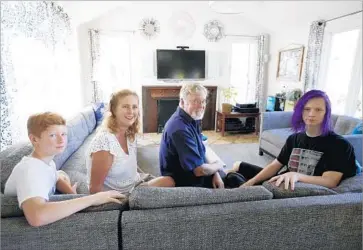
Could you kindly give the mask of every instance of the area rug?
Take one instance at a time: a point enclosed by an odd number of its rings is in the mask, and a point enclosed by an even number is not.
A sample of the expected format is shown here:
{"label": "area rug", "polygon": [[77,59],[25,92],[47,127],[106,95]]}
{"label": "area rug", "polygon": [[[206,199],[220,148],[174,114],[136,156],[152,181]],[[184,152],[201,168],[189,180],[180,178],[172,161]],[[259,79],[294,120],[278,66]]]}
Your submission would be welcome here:
{"label": "area rug", "polygon": [[215,144],[209,145],[214,151],[226,164],[228,169],[230,169],[235,161],[242,161],[257,165],[263,167],[265,167],[268,163],[272,162],[273,158],[265,154],[261,157],[258,153],[258,143],[242,143],[238,144]]}
{"label": "area rug", "polygon": [[[219,157],[224,161],[226,165],[226,169],[230,169],[235,161],[243,161],[263,167],[265,167],[268,163],[272,162],[273,158],[265,154],[261,157],[258,153],[258,143],[243,143],[239,144],[215,144],[209,145]],[[151,145],[149,146],[142,146],[138,148],[138,165],[144,172],[152,174],[156,176],[160,176],[159,163],[159,145]]]}

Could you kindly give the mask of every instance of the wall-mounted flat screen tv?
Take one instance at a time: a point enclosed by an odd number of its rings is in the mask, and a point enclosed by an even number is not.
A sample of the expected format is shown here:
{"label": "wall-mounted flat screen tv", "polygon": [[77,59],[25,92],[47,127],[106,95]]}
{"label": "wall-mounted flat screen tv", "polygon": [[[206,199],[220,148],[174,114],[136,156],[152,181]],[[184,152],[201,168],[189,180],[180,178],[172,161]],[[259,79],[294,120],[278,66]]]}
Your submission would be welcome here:
{"label": "wall-mounted flat screen tv", "polygon": [[163,50],[159,49],[157,52],[157,79],[205,79],[205,50]]}

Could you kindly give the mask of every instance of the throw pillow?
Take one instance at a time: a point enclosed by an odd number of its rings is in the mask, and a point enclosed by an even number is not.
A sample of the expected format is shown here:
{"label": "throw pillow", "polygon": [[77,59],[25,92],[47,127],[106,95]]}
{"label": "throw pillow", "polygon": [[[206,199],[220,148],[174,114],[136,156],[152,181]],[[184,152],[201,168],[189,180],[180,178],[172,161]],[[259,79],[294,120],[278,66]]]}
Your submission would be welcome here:
{"label": "throw pillow", "polygon": [[361,122],[353,129],[352,134],[362,134],[362,122]]}
{"label": "throw pillow", "polygon": [[284,187],[284,183],[283,183],[278,187],[273,183],[268,183],[266,180],[262,185],[268,190],[273,193],[274,198],[277,199],[287,198],[300,197],[311,196],[330,195],[337,194],[337,192],[331,189],[322,186],[304,183],[299,182],[295,183],[295,188],[296,189],[292,190],[290,188],[286,190]]}
{"label": "throw pillow", "polygon": [[361,165],[358,161],[358,160],[355,161],[356,165],[356,173],[357,175],[361,175],[362,173],[362,166]]}
{"label": "throw pillow", "polygon": [[100,102],[102,103],[97,103],[93,104],[93,111],[94,109],[97,125],[97,126],[101,124],[104,117],[105,109],[106,111],[105,104],[106,103],[104,103]]}

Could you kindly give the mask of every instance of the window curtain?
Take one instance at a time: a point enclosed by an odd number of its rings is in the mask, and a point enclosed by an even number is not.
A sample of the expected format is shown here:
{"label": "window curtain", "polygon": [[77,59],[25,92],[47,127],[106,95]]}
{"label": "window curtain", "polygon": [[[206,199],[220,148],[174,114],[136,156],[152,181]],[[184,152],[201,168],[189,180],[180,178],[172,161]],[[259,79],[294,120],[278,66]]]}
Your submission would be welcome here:
{"label": "window curtain", "polygon": [[260,111],[261,112],[265,110],[265,100],[264,96],[265,88],[265,63],[266,45],[268,37],[265,33],[264,35],[260,35],[258,38],[258,45],[257,54],[258,52],[257,60],[256,81],[256,94],[255,92],[256,97],[255,98],[258,104],[258,107]]}
{"label": "window curtain", "polygon": [[75,106],[70,100],[74,99],[67,86],[74,86],[75,80],[79,80],[75,65],[75,57],[68,56],[74,51],[68,40],[72,32],[69,17],[60,6],[50,1],[1,1],[1,15],[2,19],[1,30],[1,68],[0,95],[1,106],[0,129],[1,138],[0,145],[0,151],[19,141],[27,139],[26,122],[30,114],[51,110],[67,117],[65,110],[74,110]]}
{"label": "window curtain", "polygon": [[308,91],[317,87],[318,73],[319,75],[320,60],[322,51],[324,35],[325,23],[322,19],[318,21],[315,21],[311,24],[310,29],[308,43],[307,54],[305,63],[304,82],[304,92]]}
{"label": "window curtain", "polygon": [[94,103],[98,103],[102,101],[102,90],[100,86],[100,80],[99,80],[96,72],[97,72],[100,67],[100,33],[98,30],[94,30],[90,29],[89,32],[90,39],[91,45],[91,60],[92,64],[91,75],[91,82],[92,96],[92,100]]}
{"label": "window curtain", "polygon": [[107,31],[101,30],[90,30],[91,52],[92,63],[91,76],[92,102],[96,103],[103,102],[108,102],[110,97],[113,92],[123,88],[131,88],[131,78],[130,35],[128,32]]}

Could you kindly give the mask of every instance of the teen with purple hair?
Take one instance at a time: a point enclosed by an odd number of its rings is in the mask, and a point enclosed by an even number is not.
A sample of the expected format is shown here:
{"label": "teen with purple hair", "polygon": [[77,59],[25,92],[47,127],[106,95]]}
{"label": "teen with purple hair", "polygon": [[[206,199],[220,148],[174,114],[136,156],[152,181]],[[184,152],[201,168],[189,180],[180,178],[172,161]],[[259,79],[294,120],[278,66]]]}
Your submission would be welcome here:
{"label": "teen with purple hair", "polygon": [[[289,136],[278,157],[264,168],[259,167],[245,162],[238,162],[234,163],[232,171],[228,174],[226,178],[235,183],[235,187],[242,186],[249,186],[261,184],[263,181],[274,182],[277,187],[284,182],[284,188],[294,190],[295,182],[300,182],[318,185],[330,188],[336,187],[343,179],[354,176],[356,172],[355,155],[353,146],[341,136],[333,132],[331,126],[331,106],[330,101],[325,92],[318,90],[311,90],[304,94],[296,104],[292,118],[292,126],[295,133]],[[286,170],[281,171],[283,166],[287,166]]]}

